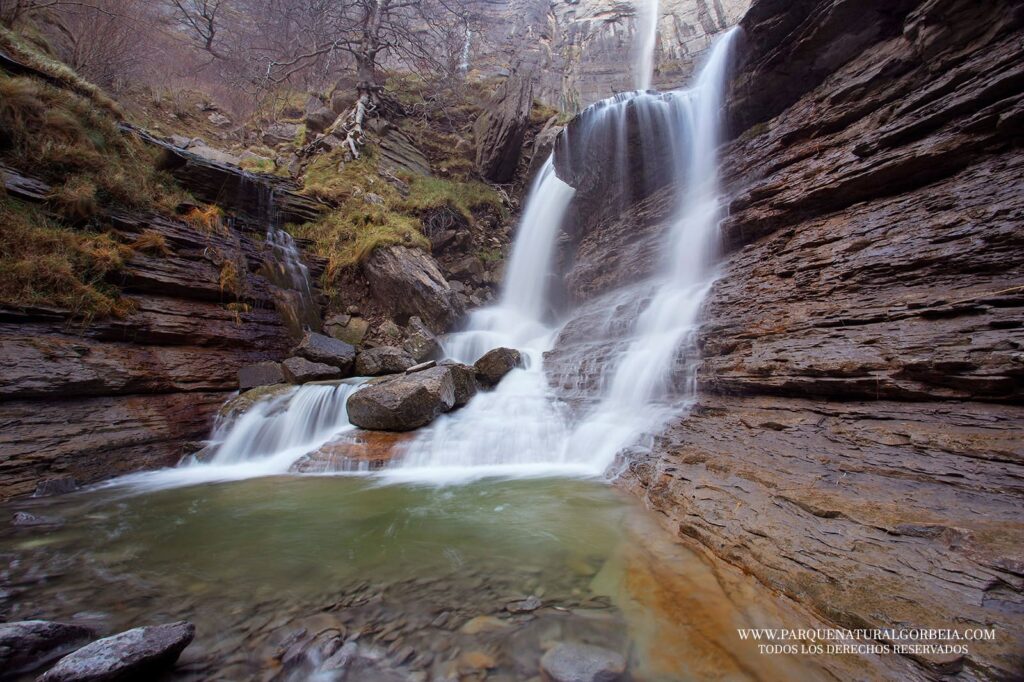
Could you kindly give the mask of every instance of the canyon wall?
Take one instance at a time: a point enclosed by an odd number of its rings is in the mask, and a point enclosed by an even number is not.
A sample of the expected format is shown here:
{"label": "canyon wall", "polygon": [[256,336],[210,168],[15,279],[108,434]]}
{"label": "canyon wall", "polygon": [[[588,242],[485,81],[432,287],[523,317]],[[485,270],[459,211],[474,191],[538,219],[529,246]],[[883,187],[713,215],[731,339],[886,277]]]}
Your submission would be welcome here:
{"label": "canyon wall", "polygon": [[[188,224],[152,214],[114,213],[106,216],[114,236],[124,244],[150,244],[136,247],[116,278],[131,311],[123,317],[76,321],[65,310],[34,308],[0,309],[0,454],[0,499],[33,492],[38,481],[69,474],[82,484],[124,473],[170,465],[197,449],[195,442],[207,436],[219,407],[238,386],[238,369],[245,364],[282,357],[294,343],[275,308],[272,286],[262,275],[264,252],[260,226],[241,224],[202,231]],[[44,200],[50,188],[2,167],[0,176],[9,195],[31,202]]]}
{"label": "canyon wall", "polygon": [[[625,1],[597,0],[505,0],[487,4],[482,22],[487,28],[472,47],[471,66],[485,70],[496,68],[530,68],[537,80],[535,96],[546,103],[568,112],[575,112],[592,103],[616,93],[635,89],[635,65],[642,8],[649,0]],[[669,89],[684,85],[717,34],[736,24],[749,5],[749,0],[662,0],[659,14],[654,86]]]}
{"label": "canyon wall", "polygon": [[[697,402],[647,449],[636,448],[622,481],[662,515],[664,524],[840,626],[857,627],[995,627],[996,641],[970,643],[968,655],[909,654],[919,678],[1011,679],[1024,668],[1024,345],[1024,148],[1024,9],[1015,2],[962,0],[758,0],[747,15],[728,116],[733,140],[722,149],[729,216],[723,223],[720,274],[706,302],[696,351],[679,354],[677,378],[681,389],[696,363]],[[655,190],[623,214],[596,215],[566,236],[566,292],[580,308],[546,361],[553,385],[572,398],[615,339],[596,338],[590,314],[605,293],[639,279],[659,261],[654,249],[672,203],[665,190]],[[636,314],[623,308],[621,328]]]}

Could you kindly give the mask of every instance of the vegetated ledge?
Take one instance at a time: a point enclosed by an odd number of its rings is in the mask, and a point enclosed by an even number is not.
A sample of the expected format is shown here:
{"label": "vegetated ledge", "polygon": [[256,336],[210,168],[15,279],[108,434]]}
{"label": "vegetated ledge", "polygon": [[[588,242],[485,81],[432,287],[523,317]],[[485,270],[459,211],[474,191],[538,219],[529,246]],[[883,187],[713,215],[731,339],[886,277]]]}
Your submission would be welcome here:
{"label": "vegetated ledge", "polygon": [[[1024,201],[1019,180],[1024,168],[1023,12],[1014,4],[942,0],[900,3],[761,0],[742,22],[748,38],[731,106],[734,138],[723,149],[723,186],[731,202],[719,275],[706,302],[696,350],[677,360],[676,384],[683,388],[691,362],[697,362],[698,401],[688,415],[672,422],[650,450],[635,450],[621,482],[659,512],[665,525],[837,625],[851,627],[996,628],[996,641],[971,642],[968,655],[915,654],[871,660],[906,680],[958,674],[971,678],[1010,679],[1024,669],[1024,518],[1024,441],[1024,346],[1016,334],[1024,325]],[[633,264],[656,262],[657,237],[667,222],[658,191],[622,215],[603,215],[583,227],[570,255],[569,294],[583,305],[545,361],[556,388],[587,382],[589,365],[572,366],[584,347],[590,364],[616,342],[594,338],[590,302],[637,277]],[[808,78],[802,68],[776,68],[827,52]]]}
{"label": "vegetated ledge", "polygon": [[[69,311],[44,305],[0,309],[0,353],[5,370],[0,379],[0,421],[6,425],[0,437],[0,499],[33,492],[37,480],[68,473],[83,483],[133,471],[171,465],[196,448],[193,442],[206,436],[214,415],[228,395],[237,389],[237,369],[243,365],[281,357],[293,343],[273,305],[268,282],[259,274],[263,257],[262,245],[249,232],[222,227],[207,233],[191,225],[156,214],[113,211],[104,216],[112,234],[123,244],[141,244],[112,277],[127,304],[127,314],[80,321],[69,317]],[[46,184],[5,169],[2,174],[8,196],[36,202],[50,195]]]}

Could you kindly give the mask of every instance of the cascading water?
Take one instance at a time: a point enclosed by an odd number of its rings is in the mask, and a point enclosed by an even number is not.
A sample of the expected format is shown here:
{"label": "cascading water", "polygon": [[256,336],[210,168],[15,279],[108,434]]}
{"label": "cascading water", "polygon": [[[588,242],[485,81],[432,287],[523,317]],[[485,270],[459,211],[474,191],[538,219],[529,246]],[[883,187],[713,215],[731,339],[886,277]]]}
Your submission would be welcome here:
{"label": "cascading water", "polygon": [[[627,144],[627,116],[635,116],[643,148],[656,136],[660,145],[669,144],[672,179],[683,187],[671,226],[663,238],[664,264],[650,282],[607,299],[609,324],[618,323],[613,312],[623,308],[624,297],[636,297],[643,290],[648,298],[620,352],[610,357],[602,397],[575,426],[570,424],[569,412],[550,395],[541,365],[543,353],[553,345],[557,329],[547,323],[548,280],[554,245],[574,191],[554,174],[552,159],[545,165],[530,195],[510,263],[501,304],[473,313],[468,330],[452,336],[445,348],[451,357],[469,363],[490,348],[505,345],[522,349],[530,360],[525,369],[511,372],[494,391],[477,397],[463,410],[444,417],[417,437],[392,475],[437,479],[512,474],[574,472],[603,473],[618,453],[682,408],[678,401],[668,401],[668,386],[676,356],[695,330],[699,310],[712,278],[713,245],[720,214],[716,150],[720,137],[720,116],[733,35],[730,31],[721,38],[693,88],[664,94],[634,93],[616,97],[593,109],[593,119],[577,141],[585,145],[595,134],[617,149]],[[628,154],[624,148],[616,152],[621,159]]]}
{"label": "cascading water", "polygon": [[458,69],[460,74],[464,75],[468,73],[470,65],[471,48],[472,36],[472,32],[467,23],[465,30],[463,46],[460,55],[460,60]]}
{"label": "cascading water", "polygon": [[638,29],[640,41],[637,45],[637,52],[635,68],[636,74],[636,88],[642,91],[650,89],[654,68],[654,57],[657,40],[657,33],[660,10],[659,0],[640,0],[642,4],[639,14],[640,18]]}

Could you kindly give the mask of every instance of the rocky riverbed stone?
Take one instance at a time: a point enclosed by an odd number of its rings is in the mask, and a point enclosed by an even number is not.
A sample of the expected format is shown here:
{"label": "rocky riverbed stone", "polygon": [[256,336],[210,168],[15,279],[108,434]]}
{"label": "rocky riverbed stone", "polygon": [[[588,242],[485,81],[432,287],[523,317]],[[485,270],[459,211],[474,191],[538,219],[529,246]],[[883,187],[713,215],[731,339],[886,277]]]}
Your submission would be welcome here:
{"label": "rocky riverbed stone", "polygon": [[98,640],[64,657],[52,668],[39,678],[39,682],[96,682],[112,680],[153,679],[159,672],[172,666],[182,652],[193,640],[196,628],[185,620],[169,624],[136,628],[113,636]]}
{"label": "rocky riverbed stone", "polygon": [[522,355],[519,351],[507,348],[497,348],[488,352],[477,361],[474,366],[478,380],[486,386],[494,386],[509,372],[515,368],[524,366]]}
{"label": "rocky riverbed stone", "polygon": [[315,362],[334,366],[346,373],[351,372],[356,356],[356,349],[348,343],[325,335],[313,332],[307,332],[298,346],[294,349],[294,354]]}
{"label": "rocky riverbed stone", "polygon": [[614,682],[621,679],[625,669],[625,659],[617,652],[590,645],[575,643],[561,643],[549,650],[541,659],[541,670],[543,678],[546,682]]}
{"label": "rocky riverbed stone", "polygon": [[416,364],[415,359],[403,349],[391,346],[382,346],[361,351],[356,357],[355,372],[357,376],[378,376],[388,374],[402,373]]}
{"label": "rocky riverbed stone", "polygon": [[73,476],[59,476],[42,480],[37,484],[33,497],[45,497],[65,494],[76,491],[78,487],[77,482]]}
{"label": "rocky riverbed stone", "polygon": [[88,628],[76,625],[40,620],[30,620],[0,624],[0,672],[10,674],[35,670],[49,662],[83,645],[94,638],[95,634]]}
{"label": "rocky riverbed stone", "polygon": [[436,367],[420,372],[385,378],[358,390],[349,397],[347,407],[349,418],[352,423],[364,429],[390,431],[408,431],[428,424],[438,416],[452,409],[456,403],[455,387],[451,369],[446,367]]}
{"label": "rocky riverbed stone", "polygon": [[455,407],[461,407],[467,404],[472,397],[478,392],[479,388],[474,367],[451,360],[445,360],[440,363],[440,366],[450,368],[455,389]]}
{"label": "rocky riverbed stone", "polygon": [[274,362],[261,362],[241,367],[238,372],[239,390],[243,392],[258,387],[284,383],[285,377],[280,363]]}
{"label": "rocky riverbed stone", "polygon": [[437,337],[422,321],[418,316],[412,316],[409,320],[405,332],[405,338],[402,345],[403,349],[411,355],[418,363],[431,358],[441,353],[441,346]]}
{"label": "rocky riverbed stone", "polygon": [[282,367],[285,378],[292,384],[302,384],[313,381],[320,381],[338,379],[342,378],[342,370],[335,366],[318,362],[314,362],[302,357],[292,357],[282,362]]}

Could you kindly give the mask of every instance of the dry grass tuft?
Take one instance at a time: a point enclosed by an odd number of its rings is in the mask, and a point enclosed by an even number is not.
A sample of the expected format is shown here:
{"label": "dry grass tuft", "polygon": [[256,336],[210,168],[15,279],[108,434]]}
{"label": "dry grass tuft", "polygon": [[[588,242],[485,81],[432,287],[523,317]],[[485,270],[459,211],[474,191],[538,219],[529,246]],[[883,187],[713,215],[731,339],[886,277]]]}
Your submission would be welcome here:
{"label": "dry grass tuft", "polygon": [[183,217],[186,222],[194,228],[207,234],[218,233],[223,233],[226,229],[223,221],[224,213],[220,207],[213,205],[208,205],[204,207],[196,206],[191,208]]}
{"label": "dry grass tuft", "polygon": [[138,236],[131,245],[131,249],[135,251],[152,255],[169,256],[172,252],[167,243],[165,236],[157,231],[152,229],[147,229]]}

